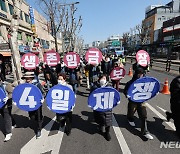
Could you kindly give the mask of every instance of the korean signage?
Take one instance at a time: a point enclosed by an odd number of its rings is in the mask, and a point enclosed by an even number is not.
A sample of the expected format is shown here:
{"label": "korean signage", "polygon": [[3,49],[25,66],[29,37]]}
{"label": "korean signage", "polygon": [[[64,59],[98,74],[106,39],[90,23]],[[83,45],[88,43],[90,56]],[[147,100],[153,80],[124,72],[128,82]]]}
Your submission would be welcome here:
{"label": "korean signage", "polygon": [[111,71],[110,76],[111,80],[120,80],[121,79],[125,76],[126,72],[124,68],[118,67],[116,67]]}
{"label": "korean signage", "polygon": [[88,63],[94,65],[98,65],[102,60],[102,54],[100,50],[96,48],[90,48],[86,53],[85,58]]}
{"label": "korean signage", "polygon": [[53,50],[51,50],[47,52],[44,54],[44,62],[49,66],[56,66],[59,62],[60,64],[60,55],[56,52]]}
{"label": "korean signage", "polygon": [[31,47],[27,46],[20,45],[19,47],[19,51],[22,53],[26,53],[30,52],[30,48]]}
{"label": "korean signage", "polygon": [[69,68],[73,69],[79,66],[80,62],[80,58],[78,54],[74,52],[70,52],[65,55],[63,61],[64,59],[65,66],[67,66]]}
{"label": "korean signage", "polygon": [[35,22],[33,9],[30,5],[29,10],[30,17],[31,23],[31,28],[33,33],[35,34],[36,32]]}
{"label": "korean signage", "polygon": [[146,67],[150,62],[150,58],[149,54],[145,51],[143,50],[139,50],[136,54],[136,59],[138,63],[138,64],[144,67]]}
{"label": "korean signage", "polygon": [[88,106],[92,108],[94,110],[102,112],[106,111],[111,110],[120,103],[120,94],[116,89],[109,87],[102,87],[104,88],[99,88],[93,91],[90,95],[88,99]]}
{"label": "korean signage", "polygon": [[31,53],[26,53],[28,54],[24,54],[21,59],[21,64],[24,68],[29,70],[34,69],[39,65],[39,59],[35,54]]}
{"label": "korean signage", "polygon": [[130,100],[134,102],[141,103],[146,101],[156,96],[159,92],[160,88],[160,84],[158,80],[154,78],[150,77],[144,77],[142,78],[141,78],[137,80],[132,84],[131,85],[128,90],[128,94],[127,96]]}
{"label": "korean signage", "polygon": [[[1,86],[0,88],[0,110],[5,104],[6,103],[2,100],[6,97],[6,95],[3,89],[2,88]],[[3,86],[3,88],[4,88],[4,87]]]}
{"label": "korean signage", "polygon": [[41,91],[36,86],[32,84],[24,83],[25,84],[21,84],[14,88],[16,89],[13,90],[12,97],[12,98],[14,102],[17,106],[20,109],[26,111],[32,111],[36,110],[42,105],[41,101],[43,98]]}
{"label": "korean signage", "polygon": [[47,95],[46,98],[46,102],[49,109],[56,113],[65,113],[71,111],[72,109],[75,105],[75,95],[73,91],[68,87],[63,85],[57,84],[59,85],[56,85],[49,90]]}

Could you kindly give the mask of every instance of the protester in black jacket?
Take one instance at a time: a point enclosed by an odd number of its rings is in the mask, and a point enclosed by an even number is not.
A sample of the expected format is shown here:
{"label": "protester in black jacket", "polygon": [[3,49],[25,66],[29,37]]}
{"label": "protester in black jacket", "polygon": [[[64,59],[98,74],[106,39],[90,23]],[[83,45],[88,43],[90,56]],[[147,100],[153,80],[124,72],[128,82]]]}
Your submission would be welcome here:
{"label": "protester in black jacket", "polygon": [[[105,131],[104,136],[108,142],[109,141],[111,140],[110,131],[110,127],[112,124],[112,110],[107,111],[103,112],[93,110],[94,117],[95,121],[99,126],[98,127],[100,132],[103,133],[103,129],[105,126]],[[105,74],[100,74],[99,77],[98,82],[95,83],[91,89],[91,92],[98,88],[105,87],[107,87],[108,86],[107,79]]]}
{"label": "protester in black jacket", "polygon": [[180,137],[180,123],[179,119],[180,115],[180,75],[178,76],[172,80],[172,81],[170,85],[171,98],[170,99],[170,106],[172,113],[166,112],[168,122],[169,121],[171,117],[174,121],[174,124],[176,128],[177,135]]}
{"label": "protester in black jacket", "polygon": [[[149,133],[147,129],[147,114],[145,102],[141,103],[134,102],[129,99],[128,107],[127,116],[128,121],[131,126],[135,127],[134,118],[134,114],[136,111],[137,110],[139,118],[141,119],[141,131],[142,135],[148,139],[153,139],[153,138]],[[145,75],[145,70],[143,68],[140,67],[136,68],[136,69],[132,79],[128,82],[127,83],[125,87],[124,92],[124,93],[127,98],[127,93],[129,88],[133,82],[142,77]]]}

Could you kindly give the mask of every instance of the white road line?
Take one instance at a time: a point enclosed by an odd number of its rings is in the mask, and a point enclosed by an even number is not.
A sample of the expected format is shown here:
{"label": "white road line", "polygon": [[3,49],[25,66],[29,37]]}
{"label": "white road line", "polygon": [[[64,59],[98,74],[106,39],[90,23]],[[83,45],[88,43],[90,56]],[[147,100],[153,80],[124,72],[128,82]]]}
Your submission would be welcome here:
{"label": "white road line", "polygon": [[[160,118],[163,120],[165,120],[165,123],[174,130],[175,130],[175,127],[173,123],[171,122],[167,122],[165,117],[154,108],[150,105],[151,104],[146,103],[146,106]],[[163,108],[163,110],[164,110],[164,109]]]}
{"label": "white road line", "polygon": [[36,139],[35,135],[22,149],[21,148],[20,154],[39,154],[47,152],[52,150],[51,154],[58,154],[60,149],[61,144],[64,133],[64,130],[60,128],[58,132],[59,133],[54,135],[48,136],[48,135],[53,125],[55,118],[55,117],[41,130],[42,135],[40,139]]}
{"label": "white road line", "polygon": [[158,106],[157,106],[159,109],[165,113],[167,110],[164,109]]}
{"label": "white road line", "polygon": [[115,115],[112,116],[113,122],[113,126],[112,126],[116,135],[117,138],[120,146],[123,154],[131,154],[131,152],[125,140],[125,138],[124,138],[122,133],[116,120],[114,116]]}

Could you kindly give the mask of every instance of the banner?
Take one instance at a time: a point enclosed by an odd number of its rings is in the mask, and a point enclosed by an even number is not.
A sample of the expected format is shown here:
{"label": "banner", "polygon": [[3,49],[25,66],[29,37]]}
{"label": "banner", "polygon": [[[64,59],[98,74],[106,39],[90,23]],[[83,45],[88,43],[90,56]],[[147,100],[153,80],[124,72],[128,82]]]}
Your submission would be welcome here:
{"label": "banner", "polygon": [[48,108],[52,111],[56,113],[61,113],[59,114],[65,113],[71,111],[71,110],[75,105],[75,95],[73,91],[68,87],[63,85],[58,84],[58,85],[53,86],[48,92],[47,96],[46,97],[46,101]]}
{"label": "banner", "polygon": [[2,88],[0,88],[0,109],[5,105],[5,101],[4,103],[3,100],[6,96],[6,95]]}
{"label": "banner", "polygon": [[96,48],[90,48],[86,53],[85,58],[88,63],[96,66],[97,65],[102,61],[102,54],[100,50]]}
{"label": "banner", "polygon": [[49,66],[56,66],[59,62],[60,64],[60,55],[56,52],[53,50],[51,50],[47,52],[44,54],[44,60],[45,64],[47,64]]}
{"label": "banner", "polygon": [[17,106],[20,109],[26,111],[32,111],[36,110],[42,105],[41,101],[43,98],[41,91],[36,86],[32,84],[24,83],[19,85],[14,89],[12,94],[12,98],[14,102]]}
{"label": "banner", "polygon": [[116,67],[111,71],[110,76],[111,80],[120,80],[121,79],[125,76],[126,72],[124,68],[118,67]]}
{"label": "banner", "polygon": [[109,87],[102,87],[104,88],[99,88],[93,91],[88,98],[88,106],[92,108],[92,109],[97,111],[104,112],[110,110],[111,110],[120,103],[120,94],[116,89]]}
{"label": "banner", "polygon": [[127,95],[130,100],[134,102],[141,103],[142,103],[156,96],[159,92],[160,88],[160,84],[158,80],[152,77],[145,77],[141,78],[132,83],[128,90],[128,91]]}
{"label": "banner", "polygon": [[80,64],[80,58],[78,54],[74,52],[70,52],[68,53],[64,56],[63,60],[65,64],[65,66],[66,66],[71,69],[73,69],[79,66]]}
{"label": "banner", "polygon": [[31,70],[36,68],[39,64],[39,59],[35,54],[31,53],[27,53],[23,55],[21,59],[21,65],[26,69]]}
{"label": "banner", "polygon": [[150,58],[149,54],[145,51],[143,50],[139,50],[136,54],[136,59],[138,64],[144,67],[146,67],[150,62]]}

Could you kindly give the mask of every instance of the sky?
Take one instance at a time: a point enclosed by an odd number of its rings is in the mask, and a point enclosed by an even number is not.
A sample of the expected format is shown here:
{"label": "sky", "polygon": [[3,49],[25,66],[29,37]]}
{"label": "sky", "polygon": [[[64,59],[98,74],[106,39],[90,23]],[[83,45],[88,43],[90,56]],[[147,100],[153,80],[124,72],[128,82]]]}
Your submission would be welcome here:
{"label": "sky", "polygon": [[[126,32],[130,32],[130,28],[134,28],[137,25],[141,23],[141,22],[145,17],[145,9],[150,5],[157,5],[161,4],[164,5],[170,2],[172,0],[77,0],[71,1],[73,0],[66,0],[66,4],[67,3],[76,2],[80,2],[80,3],[76,5],[77,9],[77,17],[81,15],[82,17],[82,27],[80,32],[78,35],[82,37],[84,40],[85,44],[89,44],[93,42],[94,41],[103,41],[107,40],[107,38],[113,35],[118,35],[122,36],[122,34]],[[31,6],[39,11],[40,7],[36,4],[38,0],[26,0]],[[64,4],[65,0],[62,1]]]}

